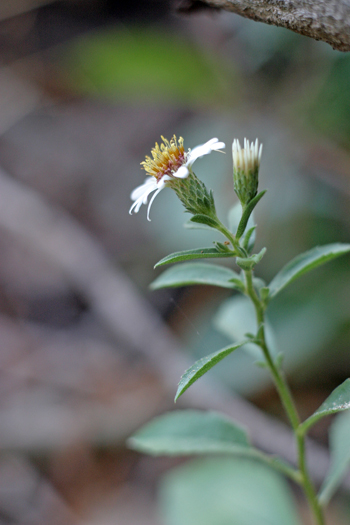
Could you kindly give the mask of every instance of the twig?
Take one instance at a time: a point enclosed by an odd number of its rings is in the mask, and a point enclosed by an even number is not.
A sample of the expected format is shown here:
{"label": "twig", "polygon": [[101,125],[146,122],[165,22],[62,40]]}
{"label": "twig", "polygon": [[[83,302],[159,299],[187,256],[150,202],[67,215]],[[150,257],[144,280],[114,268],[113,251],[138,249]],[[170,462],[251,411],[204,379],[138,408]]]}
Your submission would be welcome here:
{"label": "twig", "polygon": [[201,6],[205,6],[230,11],[246,18],[276,26],[283,27],[316,40],[321,40],[329,44],[335,49],[342,51],[350,51],[350,4],[348,0],[199,0],[184,0],[177,9],[182,12],[190,11]]}

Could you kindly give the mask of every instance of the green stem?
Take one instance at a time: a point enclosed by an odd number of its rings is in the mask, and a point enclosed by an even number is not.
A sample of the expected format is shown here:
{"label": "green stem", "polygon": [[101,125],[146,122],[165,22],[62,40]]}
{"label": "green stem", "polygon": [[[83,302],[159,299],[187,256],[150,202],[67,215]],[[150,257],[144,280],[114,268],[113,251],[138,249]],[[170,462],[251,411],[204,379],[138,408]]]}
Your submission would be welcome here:
{"label": "green stem", "polygon": [[246,457],[254,457],[258,459],[273,468],[279,471],[296,483],[300,485],[302,484],[302,477],[299,470],[280,460],[272,456],[270,456],[256,449],[254,455],[250,450]]}
{"label": "green stem", "polygon": [[302,475],[302,485],[303,487],[310,506],[314,514],[315,520],[318,525],[325,525],[325,520],[323,510],[318,500],[316,492],[313,484],[309,475],[306,463],[305,448],[305,435],[297,432],[296,437],[298,453],[298,463],[299,469]]}
{"label": "green stem", "polygon": [[272,358],[266,342],[264,325],[265,321],[265,306],[257,294],[253,284],[253,274],[252,270],[245,270],[246,289],[246,293],[253,303],[255,308],[258,327],[258,338],[257,343],[261,348],[273,378],[282,403],[286,412],[294,432],[297,446],[298,462],[299,471],[301,478],[301,483],[313,514],[317,525],[325,525],[325,523],[322,509],[318,501],[315,489],[308,472],[305,456],[305,437],[303,433],[299,431],[300,425],[300,419],[291,393],[283,373],[277,368]]}
{"label": "green stem", "polygon": [[245,250],[240,246],[239,242],[231,232],[222,224],[220,220],[216,217],[215,221],[216,220],[218,224],[217,229],[219,231],[230,241],[235,250],[237,256],[242,257],[247,257],[247,254]]}
{"label": "green stem", "polygon": [[246,285],[246,291],[253,303],[256,311],[256,315],[259,332],[259,344],[269,367],[282,402],[294,431],[296,431],[300,423],[300,419],[291,394],[287,384],[283,376],[276,366],[272,358],[266,343],[264,321],[265,323],[265,309],[254,288],[253,283],[253,270],[245,271]]}

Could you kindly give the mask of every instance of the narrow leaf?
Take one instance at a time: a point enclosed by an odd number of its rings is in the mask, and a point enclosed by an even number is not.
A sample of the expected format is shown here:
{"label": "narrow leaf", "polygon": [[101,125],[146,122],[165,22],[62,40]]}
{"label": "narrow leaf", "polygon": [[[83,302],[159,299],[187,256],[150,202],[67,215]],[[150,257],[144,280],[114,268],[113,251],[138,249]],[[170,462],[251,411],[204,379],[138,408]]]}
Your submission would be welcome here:
{"label": "narrow leaf", "polygon": [[170,254],[159,261],[154,267],[156,268],[160,266],[172,263],[179,262],[196,259],[207,258],[214,258],[231,257],[234,255],[230,252],[224,252],[220,251],[215,247],[211,247],[207,248],[201,248],[188,250],[177,252]]}
{"label": "narrow leaf", "polygon": [[277,274],[269,285],[270,291],[270,299],[273,297],[283,289],[290,283],[305,273],[341,255],[350,251],[350,244],[335,243],[319,247],[316,247],[298,256],[291,261]]}
{"label": "narrow leaf", "polygon": [[266,192],[266,190],[264,190],[254,197],[248,204],[244,210],[236,232],[236,239],[240,239],[244,233],[250,216],[252,213],[254,209],[260,200]]}
{"label": "narrow leaf", "polygon": [[212,453],[230,453],[238,452],[242,447],[246,448],[250,447],[245,430],[226,417],[216,412],[208,412],[196,410],[182,410],[168,413],[152,420],[128,440],[128,445],[132,448],[153,455],[182,455]]}
{"label": "narrow leaf", "polygon": [[236,272],[227,268],[212,264],[202,263],[185,263],[183,264],[174,266],[168,269],[162,274],[150,285],[151,289],[158,289],[168,287],[175,287],[191,285],[209,285],[232,289],[237,289],[237,285],[235,281],[240,278]]}
{"label": "narrow leaf", "polygon": [[174,401],[176,402],[179,397],[196,381],[207,372],[223,359],[237,349],[244,345],[248,341],[242,341],[240,343],[226,347],[205,357],[204,357],[197,361],[188,369],[184,373],[180,380]]}
{"label": "narrow leaf", "polygon": [[[256,234],[256,226],[253,226],[245,233],[242,244],[243,248],[247,250],[249,254],[250,253],[254,247]],[[249,222],[248,220],[248,224],[249,226]]]}
{"label": "narrow leaf", "polygon": [[320,419],[331,414],[346,410],[350,408],[350,378],[348,378],[332,392],[328,398],[324,402],[315,413],[308,418],[300,427],[303,433],[304,433],[314,424]]}
{"label": "narrow leaf", "polygon": [[338,415],[335,419],[330,430],[330,440],[331,462],[330,469],[320,491],[319,499],[323,506],[328,503],[335,491],[337,489],[350,465],[350,413]]}

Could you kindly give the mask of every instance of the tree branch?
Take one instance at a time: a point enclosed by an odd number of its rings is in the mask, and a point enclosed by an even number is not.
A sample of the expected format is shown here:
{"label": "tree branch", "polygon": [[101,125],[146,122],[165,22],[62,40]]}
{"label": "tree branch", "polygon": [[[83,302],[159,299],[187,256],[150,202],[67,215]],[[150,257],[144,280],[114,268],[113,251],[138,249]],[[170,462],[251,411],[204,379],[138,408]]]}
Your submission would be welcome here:
{"label": "tree branch", "polygon": [[199,9],[199,4],[205,7],[230,11],[249,19],[289,29],[300,34],[310,37],[316,40],[321,40],[329,44],[335,49],[342,51],[350,51],[350,0],[201,0],[185,0],[185,3],[180,4],[179,10],[183,13]]}

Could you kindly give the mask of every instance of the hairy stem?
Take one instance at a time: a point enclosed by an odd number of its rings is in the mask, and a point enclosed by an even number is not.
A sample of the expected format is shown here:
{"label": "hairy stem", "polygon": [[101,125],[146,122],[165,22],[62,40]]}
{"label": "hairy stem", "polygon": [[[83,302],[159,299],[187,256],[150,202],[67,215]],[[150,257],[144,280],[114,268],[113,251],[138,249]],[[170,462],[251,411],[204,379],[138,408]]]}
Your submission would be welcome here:
{"label": "hairy stem", "polygon": [[242,257],[247,257],[247,254],[245,250],[240,246],[239,242],[235,237],[221,222],[217,217],[216,219],[218,224],[217,229],[219,231],[229,240],[233,247],[235,251],[237,256]]}
{"label": "hairy stem", "polygon": [[283,374],[276,365],[270,354],[266,341],[264,323],[265,325],[265,306],[259,297],[253,285],[253,270],[245,271],[246,289],[246,293],[253,303],[255,308],[258,327],[258,337],[256,342],[262,350],[282,403],[294,432],[296,441],[299,471],[301,476],[301,483],[313,514],[317,525],[325,525],[323,512],[317,498],[316,492],[307,469],[305,454],[305,437],[303,433],[299,432],[300,420],[293,398],[285,378]]}

